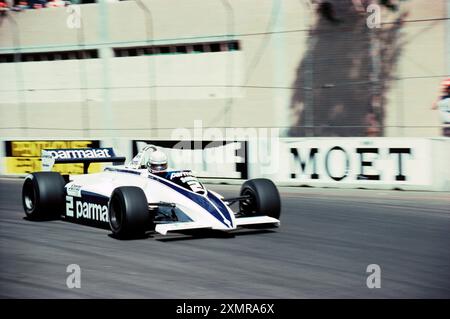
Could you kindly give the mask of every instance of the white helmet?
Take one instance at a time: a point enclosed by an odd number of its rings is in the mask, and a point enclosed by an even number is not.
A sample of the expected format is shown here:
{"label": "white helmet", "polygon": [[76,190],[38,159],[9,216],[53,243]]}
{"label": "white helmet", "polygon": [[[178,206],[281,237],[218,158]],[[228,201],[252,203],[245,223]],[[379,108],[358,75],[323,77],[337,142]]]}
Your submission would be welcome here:
{"label": "white helmet", "polygon": [[167,157],[165,153],[159,150],[156,150],[152,152],[151,153],[148,160],[146,164],[148,170],[152,173],[157,173],[166,171],[168,166],[168,162]]}

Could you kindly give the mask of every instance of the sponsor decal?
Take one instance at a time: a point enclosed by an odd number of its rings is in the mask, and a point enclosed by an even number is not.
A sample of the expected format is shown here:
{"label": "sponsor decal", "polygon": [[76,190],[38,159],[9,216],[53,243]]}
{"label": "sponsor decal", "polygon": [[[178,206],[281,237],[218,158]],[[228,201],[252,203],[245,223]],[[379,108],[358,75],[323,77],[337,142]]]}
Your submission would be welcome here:
{"label": "sponsor decal", "polygon": [[198,180],[192,173],[191,171],[178,171],[176,172],[169,172],[169,179],[178,185],[186,188],[189,189],[194,192],[197,193],[204,195],[206,194],[206,191],[202,185]]}
{"label": "sponsor decal", "polygon": [[113,157],[113,153],[112,148],[99,148],[97,149],[74,149],[52,150],[47,150],[45,154],[50,156],[55,159],[61,160],[66,159],[80,159],[89,158],[87,159],[94,158],[109,158]]}
{"label": "sponsor decal", "polygon": [[174,179],[175,178],[179,178],[189,176],[193,176],[192,172],[190,171],[176,171],[178,172],[174,172],[170,173],[170,180]]}
{"label": "sponsor decal", "polygon": [[77,199],[72,196],[66,196],[66,216],[75,218],[76,219],[83,219],[108,223],[108,208],[106,204],[95,203]]}
{"label": "sponsor decal", "polygon": [[67,195],[75,197],[81,197],[81,190],[82,186],[80,185],[72,184],[69,186],[67,186]]}
{"label": "sponsor decal", "polygon": [[54,164],[55,160],[49,153],[45,152],[45,153],[43,152],[41,159],[42,166],[42,170],[45,171],[51,171],[52,168]]}
{"label": "sponsor decal", "polygon": [[198,193],[205,194],[206,192],[199,181],[195,177],[191,176],[190,177],[186,177],[180,178],[180,181],[184,184],[188,185],[188,186],[193,192]]}

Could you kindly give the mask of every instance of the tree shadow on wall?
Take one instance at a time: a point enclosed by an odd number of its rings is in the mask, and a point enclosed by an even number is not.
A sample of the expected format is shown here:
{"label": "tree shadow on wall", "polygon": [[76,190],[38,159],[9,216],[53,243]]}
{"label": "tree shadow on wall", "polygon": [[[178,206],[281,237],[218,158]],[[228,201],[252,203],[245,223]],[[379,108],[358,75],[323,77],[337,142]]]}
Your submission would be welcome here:
{"label": "tree shadow on wall", "polygon": [[401,40],[402,16],[397,15],[397,20],[392,23],[384,24],[379,28],[369,29],[366,24],[367,13],[363,10],[359,11],[355,8],[351,0],[329,1],[325,7],[319,7],[317,23],[310,31],[308,42],[308,49],[298,68],[294,85],[295,89],[291,102],[291,114],[294,120],[289,132],[289,136],[383,136],[385,95],[389,88],[402,47]]}

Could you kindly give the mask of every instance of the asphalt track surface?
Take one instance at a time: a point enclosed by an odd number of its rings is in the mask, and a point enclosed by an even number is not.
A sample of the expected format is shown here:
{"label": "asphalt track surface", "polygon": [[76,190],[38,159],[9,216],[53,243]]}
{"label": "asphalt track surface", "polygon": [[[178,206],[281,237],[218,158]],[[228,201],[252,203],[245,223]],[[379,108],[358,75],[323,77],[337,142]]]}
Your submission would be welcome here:
{"label": "asphalt track surface", "polygon": [[[448,193],[353,190],[302,188],[281,188],[283,210],[281,227],[273,230],[244,230],[231,235],[212,232],[200,232],[193,235],[152,236],[146,239],[123,241],[112,238],[109,231],[60,221],[32,222],[24,219],[20,198],[21,180],[0,178],[0,297],[7,298],[450,298],[450,197]],[[66,283],[68,264],[78,264],[81,268],[81,289],[68,289]],[[366,284],[368,264],[378,264],[381,268],[381,288],[369,289]],[[211,189],[230,195],[238,193],[238,186],[210,185]]]}

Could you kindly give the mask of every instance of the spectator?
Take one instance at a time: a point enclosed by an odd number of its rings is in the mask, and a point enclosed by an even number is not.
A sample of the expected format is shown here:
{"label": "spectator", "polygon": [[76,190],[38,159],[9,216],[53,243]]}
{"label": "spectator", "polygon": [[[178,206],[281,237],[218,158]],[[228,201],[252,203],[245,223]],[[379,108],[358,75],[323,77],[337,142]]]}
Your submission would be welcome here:
{"label": "spectator", "polygon": [[7,1],[1,0],[0,1],[0,12],[3,12],[1,13],[8,11],[8,6],[6,2]]}
{"label": "spectator", "polygon": [[448,78],[442,82],[442,95],[435,103],[434,102],[433,109],[437,109],[439,110],[441,119],[444,126],[443,131],[443,135],[446,136],[450,137],[450,127],[447,125],[450,125],[450,78]]}
{"label": "spectator", "polygon": [[66,2],[62,0],[49,0],[51,1],[47,2],[46,7],[49,8],[60,7],[64,7],[66,4]]}
{"label": "spectator", "polygon": [[28,0],[28,6],[31,8],[35,9],[39,9],[44,8],[47,1],[45,0]]}
{"label": "spectator", "polygon": [[17,5],[14,7],[18,10],[16,11],[20,11],[31,8],[28,6],[28,2],[26,1],[19,1]]}

